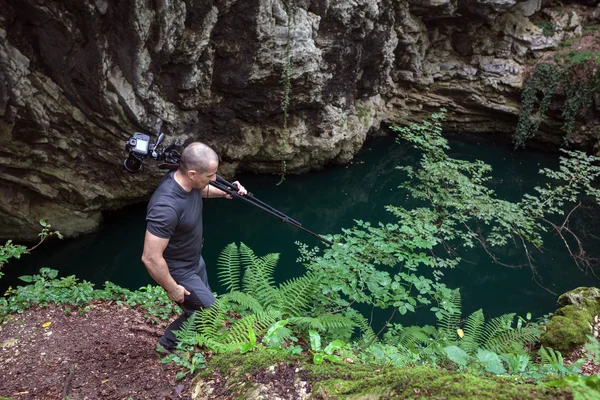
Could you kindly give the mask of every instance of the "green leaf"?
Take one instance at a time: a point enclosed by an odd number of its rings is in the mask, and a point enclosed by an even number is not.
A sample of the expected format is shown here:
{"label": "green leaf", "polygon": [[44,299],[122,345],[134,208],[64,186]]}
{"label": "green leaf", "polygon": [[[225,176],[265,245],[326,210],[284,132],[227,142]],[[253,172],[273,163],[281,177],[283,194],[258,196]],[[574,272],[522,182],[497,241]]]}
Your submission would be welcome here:
{"label": "green leaf", "polygon": [[314,351],[320,351],[321,349],[321,338],[318,332],[315,331],[310,329],[309,334],[311,349]]}
{"label": "green leaf", "polygon": [[256,345],[256,335],[252,327],[252,326],[249,325],[248,328],[248,335],[250,342],[251,345],[254,346]]}
{"label": "green leaf", "polygon": [[466,367],[469,359],[470,358],[466,352],[456,346],[448,346],[443,349],[450,360],[463,367]]}
{"label": "green leaf", "polygon": [[322,364],[324,359],[324,355],[321,353],[314,353],[313,356],[313,360],[314,364],[318,365]]}
{"label": "green leaf", "polygon": [[263,337],[263,343],[267,344],[268,345],[271,340],[276,336],[279,331],[287,325],[288,321],[289,320],[280,320],[271,325],[271,326],[267,331],[267,332]]}
{"label": "green leaf", "polygon": [[177,373],[175,378],[177,382],[179,380],[180,380],[186,376],[189,372],[190,371],[182,371],[178,373]]}
{"label": "green leaf", "polygon": [[502,364],[502,362],[497,354],[493,352],[479,348],[478,350],[477,357],[480,362],[484,364],[486,371],[498,375],[502,374],[506,374],[506,371]]}
{"label": "green leaf", "polygon": [[330,355],[328,354],[323,356],[323,359],[326,360],[336,363],[342,363],[343,361],[341,357],[336,355]]}
{"label": "green leaf", "polygon": [[254,349],[255,347],[255,345],[249,342],[245,343],[240,346],[240,353],[244,354]]}
{"label": "green leaf", "polygon": [[333,352],[338,350],[342,348],[345,344],[345,342],[341,340],[338,339],[333,341],[328,344],[324,350],[325,353],[330,355],[334,353]]}

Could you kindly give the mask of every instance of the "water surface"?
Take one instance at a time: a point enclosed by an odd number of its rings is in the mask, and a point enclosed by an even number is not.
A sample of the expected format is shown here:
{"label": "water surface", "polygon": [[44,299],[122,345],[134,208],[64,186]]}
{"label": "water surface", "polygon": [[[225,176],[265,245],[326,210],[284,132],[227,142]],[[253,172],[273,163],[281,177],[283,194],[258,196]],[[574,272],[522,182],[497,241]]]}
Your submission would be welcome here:
{"label": "water surface", "polygon": [[[330,167],[323,171],[297,176],[288,175],[280,186],[279,177],[244,174],[236,177],[260,199],[302,223],[307,228],[320,234],[337,233],[344,227],[351,227],[355,219],[375,222],[393,220],[383,207],[388,204],[407,204],[406,195],[397,189],[403,178],[402,172],[395,169],[398,163],[414,165],[420,156],[408,143],[399,144],[390,136],[369,141],[351,164]],[[464,252],[465,260],[457,269],[447,272],[445,281],[448,286],[461,288],[465,315],[482,307],[489,318],[512,311],[524,316],[528,311],[539,317],[555,310],[556,296],[549,291],[559,294],[579,286],[600,286],[600,280],[579,270],[556,235],[548,234],[543,252],[534,252],[535,264],[542,283],[536,282],[529,267],[513,269],[495,264],[481,249]],[[153,282],[140,260],[144,238],[146,204],[142,203],[106,215],[102,231],[75,240],[53,241],[42,246],[19,261],[9,263],[4,269],[7,275],[0,283],[0,290],[17,282],[16,277],[45,266],[58,269],[62,276],[72,274],[95,283],[99,287],[107,280],[133,290]],[[304,268],[295,261],[298,256],[296,240],[312,246],[321,244],[318,240],[238,200],[208,199],[204,204],[205,258],[213,291],[222,292],[216,278],[216,260],[220,251],[231,242],[243,242],[259,254],[282,253],[276,276],[278,282],[302,274]],[[559,155],[531,151],[513,152],[508,146],[486,142],[452,140],[450,154],[456,158],[480,159],[492,165],[494,178],[491,183],[503,199],[516,200],[542,182],[538,170],[543,167],[557,167]],[[575,214],[571,225],[592,235],[600,216],[597,208],[589,213]],[[500,253],[506,263],[523,264],[526,260],[519,249],[505,249]],[[404,323],[432,322],[429,316],[405,317]],[[585,241],[596,257],[600,257],[597,242]],[[384,318],[382,313],[376,313],[375,319]]]}

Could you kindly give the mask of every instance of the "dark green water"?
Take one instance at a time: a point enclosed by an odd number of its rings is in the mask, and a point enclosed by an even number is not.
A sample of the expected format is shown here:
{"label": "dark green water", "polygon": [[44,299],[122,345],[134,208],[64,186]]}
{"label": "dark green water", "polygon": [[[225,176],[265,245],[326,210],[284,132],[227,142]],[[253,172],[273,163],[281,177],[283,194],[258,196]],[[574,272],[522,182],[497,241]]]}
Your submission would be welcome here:
{"label": "dark green water", "polygon": [[[236,177],[260,199],[301,222],[305,227],[320,234],[337,233],[344,227],[351,227],[355,218],[371,222],[390,221],[390,217],[383,207],[388,204],[404,204],[407,197],[396,188],[403,178],[402,173],[394,168],[398,163],[414,165],[420,156],[407,144],[397,144],[391,136],[369,141],[351,165],[335,167],[301,176],[287,176],[283,184],[277,186],[278,176],[241,175]],[[18,261],[9,263],[4,269],[7,275],[0,283],[2,292],[10,284],[18,284],[17,277],[44,267],[59,269],[61,276],[73,274],[95,283],[98,288],[108,280],[132,290],[153,282],[140,260],[144,237],[146,204],[139,204],[106,216],[104,227],[99,233],[75,240],[51,241]],[[205,257],[213,290],[221,292],[216,275],[216,260],[221,249],[231,242],[243,242],[260,255],[277,252],[282,254],[276,277],[279,281],[302,274],[304,268],[295,262],[298,255],[296,241],[301,241],[311,246],[320,244],[318,240],[237,200],[209,199],[204,202]],[[494,264],[482,250],[472,250],[463,254],[466,260],[456,269],[447,272],[445,282],[450,288],[460,287],[463,298],[463,308],[465,315],[481,307],[489,318],[509,312],[525,313],[532,312],[535,318],[555,310],[556,297],[536,283],[529,268],[513,269]],[[479,158],[492,165],[494,178],[491,183],[502,198],[516,200],[541,182],[537,172],[540,168],[558,166],[558,155],[530,151],[513,153],[508,146],[451,140],[452,157],[472,159]],[[544,287],[559,294],[579,286],[600,286],[600,281],[591,274],[580,271],[570,257],[561,242],[555,235],[548,234],[544,251],[534,253],[535,262]],[[571,226],[592,234],[600,218],[600,213],[596,207],[591,212],[575,214]],[[517,249],[506,249],[500,252],[503,262],[518,264],[526,262],[523,253]],[[429,316],[404,318],[403,323],[432,322]],[[600,248],[593,241],[585,241],[594,256],[600,257]],[[374,318],[378,321],[384,315],[377,313]]]}

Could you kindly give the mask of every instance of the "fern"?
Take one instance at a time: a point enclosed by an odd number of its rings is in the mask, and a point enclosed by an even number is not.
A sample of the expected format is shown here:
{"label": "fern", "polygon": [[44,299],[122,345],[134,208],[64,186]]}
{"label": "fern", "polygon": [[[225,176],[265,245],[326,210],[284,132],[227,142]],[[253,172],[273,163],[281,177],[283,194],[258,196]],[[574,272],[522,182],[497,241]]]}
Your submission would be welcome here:
{"label": "fern", "polygon": [[184,348],[188,349],[199,344],[202,340],[198,332],[201,321],[200,314],[199,312],[195,312],[184,322],[179,330],[173,331],[178,340],[177,344],[179,348]]}
{"label": "fern", "polygon": [[453,290],[448,301],[453,305],[449,309],[440,311],[442,315],[441,319],[438,324],[438,329],[442,335],[448,338],[456,338],[456,330],[460,321],[462,305],[461,304],[461,298],[459,289],[455,289],[457,290]]}
{"label": "fern", "polygon": [[317,286],[317,281],[314,274],[308,273],[306,275],[299,278],[292,279],[279,286],[279,290],[281,294],[279,301],[281,310],[290,315],[301,315],[309,310],[312,301],[312,297]]}
{"label": "fern", "polygon": [[264,308],[256,298],[248,294],[239,291],[235,291],[227,294],[222,297],[222,299],[227,299],[227,301],[234,302],[238,304],[245,309],[253,313],[260,314],[266,313],[265,312]]}
{"label": "fern", "polygon": [[327,314],[316,317],[289,317],[288,319],[289,323],[294,324],[305,330],[329,331],[339,329],[349,329],[355,327],[355,323],[349,318],[339,314]]}
{"label": "fern", "polygon": [[542,331],[535,328],[520,328],[505,332],[487,342],[486,348],[499,354],[504,353],[521,354],[525,354],[524,345],[538,342],[540,338]]}
{"label": "fern", "polygon": [[251,249],[241,242],[240,247],[240,259],[245,268],[245,273],[243,279],[243,288],[246,293],[254,295],[266,307],[273,303],[277,303],[279,294],[274,288],[275,284],[274,277],[274,270],[279,258],[279,254],[271,254],[261,257],[257,257]]}
{"label": "fern", "polygon": [[357,311],[353,309],[348,309],[345,313],[348,318],[360,329],[361,335],[362,340],[365,346],[377,342],[378,338],[369,323],[367,319],[361,314]]}
{"label": "fern", "polygon": [[218,274],[222,285],[231,292],[240,290],[240,263],[239,250],[235,243],[231,243],[222,251],[217,260]]}
{"label": "fern", "polygon": [[222,332],[225,320],[227,308],[227,301],[223,299],[217,299],[210,308],[204,309],[201,310],[201,322],[198,327],[198,331],[204,335],[208,339],[215,339],[224,333]]}
{"label": "fern", "polygon": [[244,317],[233,324],[225,340],[223,340],[227,343],[240,345],[248,341],[248,328],[251,327],[255,331],[257,331],[257,328],[264,330],[264,326],[262,327],[257,323],[257,319],[255,315],[250,315],[245,317]]}
{"label": "fern", "polygon": [[512,313],[510,314],[506,314],[496,317],[485,323],[483,333],[480,342],[482,345],[486,345],[492,341],[492,340],[496,339],[506,333],[514,331],[514,330],[511,326],[513,321],[516,314]]}
{"label": "fern", "polygon": [[477,350],[480,346],[481,339],[484,331],[484,326],[485,320],[482,309],[479,309],[468,317],[465,323],[464,336],[460,346],[467,354],[472,355],[476,354]]}
{"label": "fern", "polygon": [[513,328],[512,324],[514,320],[515,313],[505,314],[486,321],[481,309],[474,312],[466,319],[464,326],[464,337],[459,339],[456,334],[459,324],[461,314],[460,305],[460,292],[457,290],[453,292],[451,301],[457,308],[458,312],[450,312],[444,311],[437,327],[446,345],[455,345],[471,356],[475,356],[479,349],[492,351],[498,354],[506,353],[513,354],[526,354],[524,346],[538,341],[542,332],[536,328]]}

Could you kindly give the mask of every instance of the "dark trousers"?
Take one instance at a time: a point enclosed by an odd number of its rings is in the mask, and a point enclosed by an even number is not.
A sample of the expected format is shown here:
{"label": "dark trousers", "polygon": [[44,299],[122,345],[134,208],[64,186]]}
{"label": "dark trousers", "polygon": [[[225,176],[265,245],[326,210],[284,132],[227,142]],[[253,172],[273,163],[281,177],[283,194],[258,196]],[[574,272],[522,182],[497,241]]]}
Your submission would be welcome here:
{"label": "dark trousers", "polygon": [[208,283],[206,268],[203,258],[201,258],[198,266],[193,273],[184,274],[179,277],[172,272],[173,277],[177,283],[186,289],[191,295],[185,295],[183,303],[177,303],[182,308],[183,313],[167,327],[163,336],[159,339],[159,343],[164,347],[170,349],[174,348],[177,342],[177,339],[173,331],[179,330],[184,322],[197,310],[201,308],[207,308],[211,306],[215,300]]}

